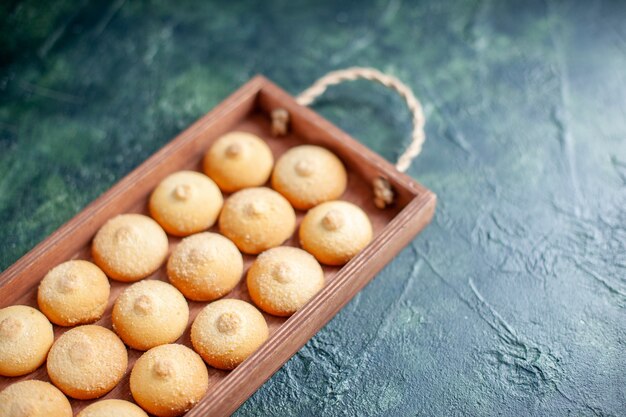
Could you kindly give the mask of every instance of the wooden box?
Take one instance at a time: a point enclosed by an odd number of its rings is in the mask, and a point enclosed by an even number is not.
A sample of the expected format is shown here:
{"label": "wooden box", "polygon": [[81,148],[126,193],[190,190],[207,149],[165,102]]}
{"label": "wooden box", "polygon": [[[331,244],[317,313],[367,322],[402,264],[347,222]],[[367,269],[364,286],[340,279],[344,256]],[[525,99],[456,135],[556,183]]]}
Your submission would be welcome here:
{"label": "wooden box", "polygon": [[[404,247],[423,229],[432,218],[436,202],[435,195],[409,177],[397,171],[392,165],[308,108],[299,105],[285,92],[261,76],[257,76],[174,139],[0,275],[0,307],[21,304],[37,307],[36,296],[38,283],[51,268],[64,261],[75,258],[90,259],[90,243],[96,231],[110,218],[124,212],[147,213],[147,198],[155,186],[167,175],[182,169],[199,169],[202,156],[217,137],[231,130],[249,131],[265,139],[277,158],[289,148],[302,143],[316,144],[329,148],[343,160],[349,172],[348,189],[342,198],[357,204],[368,213],[374,228],[374,239],[365,249],[343,267],[324,267],[327,281],[325,286],[309,303],[289,319],[265,315],[271,332],[268,341],[235,370],[228,372],[209,367],[209,389],[202,401],[188,412],[188,416],[227,415],[233,412],[316,333]],[[380,176],[386,178],[395,190],[395,204],[385,209],[376,208],[373,203],[371,186],[372,180]],[[285,137],[271,137],[269,113],[276,108],[286,109],[291,116],[290,131]],[[142,352],[129,348],[129,368],[122,382],[104,398],[132,399],[129,388],[129,371]],[[98,324],[111,329],[111,307],[118,294],[130,284],[111,281],[111,294],[107,311]],[[14,378],[0,377],[0,390],[12,383],[24,379],[49,380],[44,365],[30,375]],[[206,303],[190,302],[190,322],[179,342],[190,347],[189,328],[197,313]],[[244,278],[228,296],[249,301]],[[71,400],[75,413],[94,401]],[[164,266],[149,279],[167,280]],[[54,325],[56,338],[68,329]],[[246,269],[255,257],[245,255]],[[298,246],[295,235],[285,244]],[[170,249],[180,240],[170,236]],[[305,213],[297,211],[298,223]]]}

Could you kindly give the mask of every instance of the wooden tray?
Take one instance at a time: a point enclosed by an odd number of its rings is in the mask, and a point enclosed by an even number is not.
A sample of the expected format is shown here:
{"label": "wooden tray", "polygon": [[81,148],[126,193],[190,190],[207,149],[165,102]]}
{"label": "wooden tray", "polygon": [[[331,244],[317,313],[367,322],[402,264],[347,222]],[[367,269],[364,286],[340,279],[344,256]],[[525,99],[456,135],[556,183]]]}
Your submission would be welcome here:
{"label": "wooden tray", "polygon": [[[270,329],[270,336],[266,343],[235,370],[228,372],[209,367],[209,389],[205,396],[186,416],[227,415],[233,412],[316,333],[404,247],[433,217],[436,201],[435,195],[409,177],[397,171],[392,165],[308,108],[300,106],[285,92],[261,76],[256,76],[214,109],[183,132],[0,275],[0,307],[21,304],[37,307],[36,294],[38,283],[51,268],[64,261],[75,258],[90,259],[91,239],[102,224],[115,215],[126,212],[146,213],[147,198],[155,186],[169,174],[182,169],[200,169],[201,158],[212,142],[221,135],[232,130],[249,131],[265,139],[277,158],[289,148],[302,143],[313,143],[329,148],[345,162],[349,175],[348,189],[342,198],[357,204],[368,213],[374,228],[374,239],[363,251],[343,267],[324,267],[327,282],[324,288],[304,307],[288,319],[265,315]],[[396,193],[396,202],[390,207],[382,210],[374,207],[370,182],[379,175],[389,180]],[[277,138],[271,137],[269,113],[279,107],[287,110],[292,118],[289,135]],[[129,366],[127,374],[118,386],[103,398],[119,398],[132,401],[129,386],[129,371],[142,352],[129,348]],[[129,285],[111,280],[111,294],[107,311],[98,324],[111,329],[111,307],[118,294]],[[45,365],[29,375],[15,378],[0,377],[0,390],[12,383],[24,379],[48,380]],[[205,303],[190,301],[190,320],[187,330],[178,342],[190,346],[189,326]],[[243,280],[227,297],[250,300]],[[94,401],[70,400],[75,413]],[[164,267],[149,278],[167,280]],[[55,338],[68,329],[54,325]],[[246,270],[255,257],[244,256]],[[298,246],[295,235],[285,244]],[[180,240],[170,236],[170,249]],[[298,223],[305,213],[297,211]]]}

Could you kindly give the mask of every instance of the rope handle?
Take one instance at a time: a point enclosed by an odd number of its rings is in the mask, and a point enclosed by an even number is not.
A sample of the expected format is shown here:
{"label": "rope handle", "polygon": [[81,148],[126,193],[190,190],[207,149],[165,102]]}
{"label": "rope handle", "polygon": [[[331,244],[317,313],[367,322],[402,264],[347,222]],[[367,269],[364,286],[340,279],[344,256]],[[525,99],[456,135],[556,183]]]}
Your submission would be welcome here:
{"label": "rope handle", "polygon": [[404,152],[400,155],[395,165],[400,172],[405,172],[410,166],[413,160],[420,154],[425,138],[425,134],[424,130],[425,120],[421,104],[408,86],[395,77],[383,73],[373,68],[355,67],[330,72],[318,80],[310,87],[305,90],[296,97],[296,101],[300,104],[305,106],[309,106],[331,86],[348,81],[363,79],[380,83],[384,86],[395,91],[404,99],[411,114],[413,127],[411,138],[411,142]]}
{"label": "rope handle", "polygon": [[[299,105],[309,106],[331,86],[337,85],[346,81],[351,81],[362,79],[377,82],[390,89],[395,91],[404,99],[411,114],[413,127],[410,144],[399,157],[395,165],[400,172],[405,172],[410,166],[412,162],[420,153],[426,137],[424,132],[425,118],[420,101],[416,98],[411,89],[397,78],[383,73],[373,68],[359,67],[353,67],[340,70],[331,71],[319,79],[295,98]],[[389,182],[385,178],[379,177],[373,180],[374,201],[377,207],[383,208],[393,203],[394,193]],[[272,131],[274,135],[282,136],[286,133],[289,120],[289,115],[285,109],[275,109],[272,113]]]}

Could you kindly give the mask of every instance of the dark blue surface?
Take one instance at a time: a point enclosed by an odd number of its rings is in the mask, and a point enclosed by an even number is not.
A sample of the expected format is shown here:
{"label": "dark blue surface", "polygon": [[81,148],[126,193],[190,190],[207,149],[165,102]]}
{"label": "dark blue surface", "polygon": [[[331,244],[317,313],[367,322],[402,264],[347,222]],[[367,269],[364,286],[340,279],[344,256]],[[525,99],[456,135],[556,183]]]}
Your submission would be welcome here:
{"label": "dark blue surface", "polygon": [[[440,196],[435,222],[239,410],[237,416],[404,415],[626,415],[626,11],[626,2],[393,1],[365,2],[264,2],[118,1],[113,3],[13,1],[0,6],[0,265],[3,270],[189,124],[258,72],[296,94],[329,70],[356,65],[377,67],[406,81],[426,105],[428,141],[409,173]],[[395,160],[408,140],[410,120],[401,100],[377,86],[361,82],[333,89],[314,108],[387,158]]]}

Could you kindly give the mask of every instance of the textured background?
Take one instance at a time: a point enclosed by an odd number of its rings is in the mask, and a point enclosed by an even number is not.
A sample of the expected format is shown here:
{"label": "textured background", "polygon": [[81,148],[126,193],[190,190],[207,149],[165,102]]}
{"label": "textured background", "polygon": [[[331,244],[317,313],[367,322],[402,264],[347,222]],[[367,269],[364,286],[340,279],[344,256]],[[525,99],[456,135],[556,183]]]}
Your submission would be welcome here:
{"label": "textured background", "polygon": [[[263,73],[295,95],[328,70],[354,65],[373,66],[404,79],[426,103],[428,142],[409,173],[438,194],[439,204],[434,223],[392,262],[389,266],[240,409],[238,416],[384,415],[626,415],[626,9],[626,2],[480,1],[451,2],[353,1],[266,2],[112,1],[36,1],[2,1],[0,13],[0,271],[10,265],[180,131],[256,73]],[[314,108],[389,159],[397,158],[411,129],[403,102],[381,88],[361,82],[335,88]]]}

